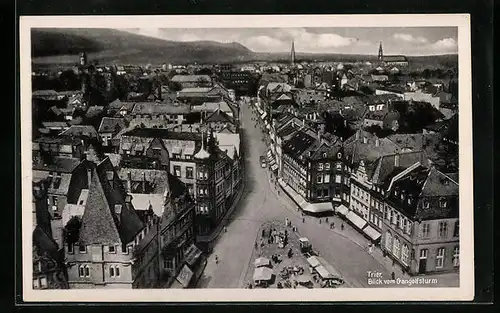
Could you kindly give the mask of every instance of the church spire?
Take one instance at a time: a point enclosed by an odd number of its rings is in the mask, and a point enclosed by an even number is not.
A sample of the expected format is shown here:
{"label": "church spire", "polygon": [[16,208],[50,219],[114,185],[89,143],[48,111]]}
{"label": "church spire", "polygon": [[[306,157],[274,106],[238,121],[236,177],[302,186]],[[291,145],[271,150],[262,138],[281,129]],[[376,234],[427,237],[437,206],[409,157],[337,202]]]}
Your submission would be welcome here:
{"label": "church spire", "polygon": [[291,51],[291,57],[290,55],[291,59],[291,64],[295,64],[295,54],[294,41],[292,38]]}
{"label": "church spire", "polygon": [[379,47],[378,58],[379,62],[382,62],[383,60],[383,53],[382,42],[380,41]]}

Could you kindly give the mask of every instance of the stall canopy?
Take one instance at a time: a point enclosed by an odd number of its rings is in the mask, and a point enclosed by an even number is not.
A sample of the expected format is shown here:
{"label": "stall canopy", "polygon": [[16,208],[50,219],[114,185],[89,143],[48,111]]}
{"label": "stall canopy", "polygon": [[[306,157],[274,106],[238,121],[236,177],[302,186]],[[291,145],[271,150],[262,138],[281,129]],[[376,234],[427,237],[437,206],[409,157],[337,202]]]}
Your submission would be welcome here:
{"label": "stall canopy", "polygon": [[272,171],[276,171],[278,169],[278,165],[274,164],[272,166],[271,164],[271,169]]}
{"label": "stall canopy", "polygon": [[263,112],[265,113],[262,113],[261,118],[262,119],[263,119],[267,116],[267,112]]}
{"label": "stall canopy", "polygon": [[281,178],[277,180],[281,186],[285,191],[296,203],[299,207],[303,209],[309,204],[305,199],[289,186],[288,186],[286,182],[284,182]]}
{"label": "stall canopy", "polygon": [[303,273],[305,274],[300,275],[296,278],[297,282],[303,284],[307,283],[311,281],[311,279],[310,275]]}
{"label": "stall canopy", "polygon": [[363,230],[364,233],[368,235],[371,239],[375,241],[379,239],[381,236],[381,234],[376,230],[369,225],[367,225]]}
{"label": "stall canopy", "polygon": [[271,158],[272,156],[272,151],[270,150],[268,150],[267,153],[268,158]]}
{"label": "stall canopy", "polygon": [[264,257],[260,257],[256,259],[254,263],[255,267],[260,268],[258,267],[269,266],[270,264],[270,260]]}
{"label": "stall canopy", "polygon": [[317,258],[320,264],[325,268],[332,278],[335,277],[337,278],[341,277],[340,273],[329,263],[323,258],[321,257],[319,257]]}
{"label": "stall canopy", "polygon": [[307,257],[307,261],[311,267],[316,268],[316,267],[321,265],[321,264],[316,256],[312,256],[308,258]]}
{"label": "stall canopy", "polygon": [[330,273],[328,271],[323,265],[320,265],[316,267],[315,270],[320,276],[323,279],[328,279],[332,278]]}
{"label": "stall canopy", "polygon": [[270,158],[269,166],[270,165],[271,166],[275,164],[276,164],[275,159],[274,158]]}
{"label": "stall canopy", "polygon": [[254,281],[267,281],[271,280],[273,273],[271,269],[266,267],[259,267],[255,269],[253,277]]}
{"label": "stall canopy", "polygon": [[304,208],[304,212],[305,211],[313,213],[321,213],[326,212],[333,211],[333,206],[331,202],[323,202],[321,203],[310,203]]}
{"label": "stall canopy", "polygon": [[357,228],[361,229],[365,226],[367,222],[358,215],[352,211],[349,211],[347,215],[346,214],[347,219],[353,223]]}
{"label": "stall canopy", "polygon": [[344,216],[346,216],[347,215],[349,211],[347,207],[342,204],[340,205],[336,208],[336,210],[337,212]]}
{"label": "stall canopy", "polygon": [[194,244],[192,244],[186,251],[184,254],[185,256],[186,263],[190,265],[192,267],[199,259],[202,254],[202,251]]}
{"label": "stall canopy", "polygon": [[184,287],[182,288],[186,288],[188,287],[192,277],[193,277],[193,273],[191,269],[186,265],[185,264],[176,278],[176,280]]}

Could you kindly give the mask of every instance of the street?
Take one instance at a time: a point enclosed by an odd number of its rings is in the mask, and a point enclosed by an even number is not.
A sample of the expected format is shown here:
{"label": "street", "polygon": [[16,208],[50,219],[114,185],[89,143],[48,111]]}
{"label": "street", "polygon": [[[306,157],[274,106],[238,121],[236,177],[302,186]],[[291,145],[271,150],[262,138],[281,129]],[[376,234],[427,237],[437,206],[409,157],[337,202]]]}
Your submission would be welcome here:
{"label": "street", "polygon": [[[343,235],[329,229],[326,223],[320,224],[318,219],[313,217],[306,217],[303,224],[301,214],[297,209],[295,204],[281,191],[277,194],[277,188],[270,182],[268,169],[260,167],[259,156],[266,154],[267,148],[262,139],[262,131],[254,126],[251,109],[246,105],[242,105],[241,110],[242,131],[245,137],[246,186],[243,195],[237,208],[227,222],[227,232],[221,235],[212,253],[209,257],[205,272],[197,286],[201,288],[243,288],[246,270],[252,260],[252,252],[261,224],[271,220],[279,220],[284,221],[286,217],[297,227],[300,234],[309,238],[315,249],[343,275],[347,283],[354,287],[368,287],[367,276],[367,271],[376,271],[381,272],[383,276],[389,278],[390,274],[385,267],[366,251],[362,245]],[[218,264],[214,261],[217,254],[219,260]]]}

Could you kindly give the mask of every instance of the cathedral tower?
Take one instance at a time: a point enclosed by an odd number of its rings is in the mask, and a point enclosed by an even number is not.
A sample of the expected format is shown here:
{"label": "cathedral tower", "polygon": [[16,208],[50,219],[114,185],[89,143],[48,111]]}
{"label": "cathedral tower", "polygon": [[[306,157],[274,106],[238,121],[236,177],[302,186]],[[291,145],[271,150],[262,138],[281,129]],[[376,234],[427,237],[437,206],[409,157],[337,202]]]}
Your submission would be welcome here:
{"label": "cathedral tower", "polygon": [[382,42],[380,42],[378,54],[378,61],[381,62],[383,61],[383,53]]}

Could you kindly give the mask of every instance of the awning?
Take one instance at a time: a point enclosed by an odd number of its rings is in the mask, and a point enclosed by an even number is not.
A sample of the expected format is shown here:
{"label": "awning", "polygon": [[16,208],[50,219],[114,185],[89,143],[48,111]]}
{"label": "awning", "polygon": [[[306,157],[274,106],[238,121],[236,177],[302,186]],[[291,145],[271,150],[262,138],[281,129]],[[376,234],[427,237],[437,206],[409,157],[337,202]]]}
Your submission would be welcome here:
{"label": "awning", "polygon": [[335,268],[322,257],[317,257],[318,260],[321,265],[325,268],[332,278],[335,277],[341,277],[341,276]]}
{"label": "awning", "polygon": [[307,257],[307,261],[311,267],[316,268],[316,267],[321,265],[321,264],[316,256],[312,256],[308,258]]}
{"label": "awning", "polygon": [[276,162],[274,158],[271,158],[269,164],[271,166],[276,164]]}
{"label": "awning", "polygon": [[327,279],[332,278],[331,274],[328,271],[323,265],[318,265],[314,270],[320,275],[322,279]]}
{"label": "awning", "polygon": [[364,233],[368,235],[371,239],[375,241],[379,239],[381,235],[379,232],[369,225],[367,225],[363,230]]}
{"label": "awning", "polygon": [[290,197],[296,202],[299,207],[303,209],[305,207],[309,204],[305,199],[289,186],[280,178],[278,181],[281,186]]}
{"label": "awning", "polygon": [[263,119],[267,116],[267,112],[265,112],[261,115],[261,119]]}
{"label": "awning", "polygon": [[321,213],[326,212],[333,211],[333,206],[331,202],[324,202],[320,203],[311,203],[307,205],[304,209],[304,211],[307,211],[313,213]]}
{"label": "awning", "polygon": [[258,267],[260,268],[256,268],[254,272],[253,279],[255,281],[267,281],[271,280],[273,273],[271,269],[267,267]]}
{"label": "awning", "polygon": [[271,158],[272,156],[272,151],[270,150],[268,150],[267,154],[268,158]]}
{"label": "awning", "polygon": [[202,251],[194,244],[192,244],[186,251],[184,254],[185,256],[186,263],[187,263],[191,266],[192,266],[197,262],[200,257],[202,253]]}
{"label": "awning", "polygon": [[186,265],[185,264],[176,278],[177,281],[185,288],[187,288],[188,287],[192,277],[193,277],[193,273],[191,269]]}
{"label": "awning", "polygon": [[278,169],[278,165],[277,164],[273,164],[272,166],[271,164],[271,169],[272,171],[276,171]]}
{"label": "awning", "polygon": [[266,123],[266,129],[270,130],[268,129],[270,129],[270,125]]}
{"label": "awning", "polygon": [[349,211],[347,215],[346,214],[346,218],[352,222],[357,228],[361,229],[365,226],[367,222],[358,215],[352,211]]}
{"label": "awning", "polygon": [[336,208],[336,212],[340,213],[341,215],[346,216],[348,214],[349,210],[345,205],[342,204],[337,207]]}

